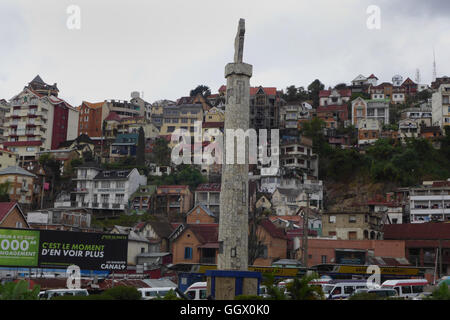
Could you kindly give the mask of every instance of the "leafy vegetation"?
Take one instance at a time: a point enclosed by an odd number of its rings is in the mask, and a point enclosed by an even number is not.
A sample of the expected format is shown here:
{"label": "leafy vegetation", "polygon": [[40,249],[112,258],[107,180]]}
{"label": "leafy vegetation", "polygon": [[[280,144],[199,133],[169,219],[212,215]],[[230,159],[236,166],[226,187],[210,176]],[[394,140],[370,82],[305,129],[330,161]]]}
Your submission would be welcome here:
{"label": "leafy vegetation", "polygon": [[327,142],[323,132],[324,123],[319,119],[315,119],[303,125],[301,134],[312,139],[314,152],[319,155],[320,179],[337,182],[347,182],[358,176],[367,176],[372,183],[386,183],[390,182],[402,187],[415,185],[424,180],[445,179],[450,178],[450,161],[448,161],[450,154],[450,134],[441,139],[441,149],[434,148],[430,141],[422,138],[408,138],[403,145],[398,141],[390,139],[381,139],[361,153],[358,149],[348,149],[332,148]]}
{"label": "leafy vegetation", "polygon": [[117,225],[128,227],[131,227],[142,221],[147,221],[155,219],[151,214],[147,213],[141,215],[137,215],[135,214],[131,215],[127,215],[123,214],[119,216],[102,220],[98,219],[94,216],[92,218],[91,225],[96,228],[106,229],[111,228]]}
{"label": "leafy vegetation", "polygon": [[428,299],[433,300],[450,300],[450,291],[449,287],[446,283],[442,283],[439,287],[434,290],[432,294]]}
{"label": "leafy vegetation", "polygon": [[9,282],[3,285],[0,285],[0,300],[38,300],[40,289],[39,285],[35,286],[33,289],[29,289],[29,284],[26,280],[21,280],[17,282]]}
{"label": "leafy vegetation", "polygon": [[185,165],[181,165],[183,166],[179,166],[177,170],[169,175],[164,175],[160,177],[158,176],[150,176],[148,180],[148,184],[155,185],[188,185],[195,189],[198,185],[207,181],[205,177],[201,173],[198,169],[193,166]]}
{"label": "leafy vegetation", "polygon": [[294,300],[319,300],[324,299],[324,295],[321,286],[315,286],[308,284],[313,280],[314,280],[320,277],[316,274],[312,274],[310,275],[306,275],[301,278],[295,278],[292,282],[287,284],[286,289],[290,296]]}

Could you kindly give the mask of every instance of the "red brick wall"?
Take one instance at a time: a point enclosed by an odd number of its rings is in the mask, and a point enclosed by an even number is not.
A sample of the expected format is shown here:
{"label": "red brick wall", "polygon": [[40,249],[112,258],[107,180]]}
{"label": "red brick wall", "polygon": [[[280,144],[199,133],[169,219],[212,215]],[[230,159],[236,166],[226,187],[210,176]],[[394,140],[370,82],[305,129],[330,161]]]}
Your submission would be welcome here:
{"label": "red brick wall", "polygon": [[327,263],[335,263],[335,254],[335,249],[346,249],[369,250],[373,250],[375,256],[384,257],[401,258],[405,258],[405,241],[379,240],[334,240],[308,239],[308,255],[312,256],[308,261],[308,266],[318,265],[322,263],[322,256],[327,256]]}

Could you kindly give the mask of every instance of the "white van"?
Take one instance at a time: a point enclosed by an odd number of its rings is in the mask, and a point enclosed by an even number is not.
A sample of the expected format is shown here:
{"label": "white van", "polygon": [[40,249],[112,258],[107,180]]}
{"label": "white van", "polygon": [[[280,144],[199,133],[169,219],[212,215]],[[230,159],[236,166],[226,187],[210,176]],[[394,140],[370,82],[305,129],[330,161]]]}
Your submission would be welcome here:
{"label": "white van", "polygon": [[[333,300],[340,299],[345,299],[351,296],[356,290],[363,289],[368,289],[367,280],[359,280],[355,281],[347,280],[342,280],[342,282],[330,283],[324,285],[324,290],[327,295],[327,299]],[[376,288],[380,286],[375,285]]]}
{"label": "white van", "polygon": [[137,290],[141,293],[143,301],[144,300],[149,300],[158,298],[162,298],[170,292],[171,290],[175,292],[176,287],[160,287],[158,288],[138,288]]}
{"label": "white van", "polygon": [[48,300],[49,300],[53,297],[60,296],[89,296],[88,290],[84,289],[50,289],[52,290],[41,291],[39,294],[39,299]]}
{"label": "white van", "polygon": [[192,300],[206,300],[207,298],[207,282],[198,282],[193,284],[183,293],[186,295]]}
{"label": "white van", "polygon": [[425,279],[408,279],[406,280],[388,280],[383,283],[381,288],[394,288],[397,292],[399,297],[402,297],[408,299],[416,297],[424,292],[424,287],[428,285],[428,281]]}

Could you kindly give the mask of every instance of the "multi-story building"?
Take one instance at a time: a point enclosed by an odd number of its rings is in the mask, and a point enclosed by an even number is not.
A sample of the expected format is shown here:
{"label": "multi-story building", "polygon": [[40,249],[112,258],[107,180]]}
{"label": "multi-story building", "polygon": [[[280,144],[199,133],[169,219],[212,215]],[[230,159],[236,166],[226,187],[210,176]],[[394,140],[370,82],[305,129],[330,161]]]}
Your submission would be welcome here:
{"label": "multi-story building", "polygon": [[132,209],[139,211],[148,211],[153,209],[154,205],[154,200],[157,188],[155,185],[144,185],[146,186],[141,186],[131,195],[130,200]]}
{"label": "multi-story building", "polygon": [[351,98],[352,92],[351,94],[351,89],[345,89],[339,90],[335,89],[331,90],[324,90],[320,91],[319,96],[319,107],[338,106],[347,105]]}
{"label": "multi-story building", "polygon": [[175,185],[171,186],[159,186],[157,190],[156,199],[155,214],[163,215],[169,218],[169,220],[179,220],[192,208],[193,204],[193,195],[189,188],[189,186],[185,185]]}
{"label": "multi-story building", "polygon": [[16,166],[18,161],[18,155],[6,149],[1,149],[0,147],[0,169],[8,168],[9,167]]}
{"label": "multi-story building", "polygon": [[195,128],[194,126],[197,121],[203,122],[203,109],[201,104],[183,104],[181,105],[169,105],[167,106],[154,108],[155,114],[152,113],[153,121],[160,117],[156,116],[162,111],[162,123],[160,131],[160,135],[170,135],[177,129],[183,129],[188,131],[193,136],[195,132]]}
{"label": "multi-story building", "polygon": [[380,123],[377,119],[369,118],[365,118],[367,119],[362,119],[359,121],[358,130],[358,145],[366,145],[375,143],[379,138],[382,130],[382,126],[381,128]]}
{"label": "multi-story building", "polygon": [[[280,94],[275,87],[250,87],[250,127],[256,130],[263,129],[279,129],[279,111],[281,106],[285,104],[284,100],[281,98]],[[226,86],[222,86],[219,90],[219,94],[225,94],[227,90]]]}
{"label": "multi-story building", "polygon": [[78,131],[78,111],[65,101],[56,96],[58,91],[56,85],[50,86],[44,83],[38,75],[35,79],[26,86],[22,92],[12,98],[10,102],[11,108],[6,115],[5,127],[9,129],[4,133],[8,140],[3,145],[13,152],[18,153],[22,166],[26,166],[35,161],[35,156],[37,152],[45,150],[56,149],[61,142],[76,138]]}
{"label": "multi-story building", "polygon": [[195,191],[195,205],[201,204],[208,208],[212,212],[218,216],[219,216],[220,212],[220,199],[221,183],[207,183],[205,184],[200,184]]}
{"label": "multi-story building", "polygon": [[30,209],[33,203],[35,192],[36,191],[34,183],[37,176],[31,173],[20,167],[16,166],[13,166],[0,170],[0,183],[9,183],[8,193],[11,201],[18,202],[23,208]]}
{"label": "multi-story building", "polygon": [[79,207],[92,209],[95,214],[113,215],[129,208],[129,201],[130,197],[139,187],[146,184],[147,180],[146,176],[140,174],[137,169],[127,170],[107,170],[99,168],[95,163],[88,163],[77,167],[77,175],[75,179],[77,184],[76,188],[73,193],[76,195],[73,207]]}
{"label": "multi-story building", "polygon": [[79,122],[78,135],[85,134],[92,138],[93,137],[102,137],[103,122],[109,114],[109,110],[106,106],[104,102],[94,103],[83,101],[79,109]]}
{"label": "multi-story building", "polygon": [[385,99],[378,100],[366,100],[360,97],[359,97],[352,101],[352,125],[359,129],[359,122],[363,119],[375,119],[379,121],[381,127],[385,124],[389,124],[389,100]]}
{"label": "multi-story building", "polygon": [[85,209],[61,208],[52,208],[48,209],[40,210],[27,213],[27,223],[34,229],[56,230],[73,231],[89,231],[91,224],[91,214]]}
{"label": "multi-story building", "polygon": [[307,207],[309,202],[310,208],[317,209],[321,209],[323,206],[323,193],[321,188],[314,189],[310,189],[308,185],[302,184],[304,185],[299,185],[299,188],[295,189],[291,187],[283,185],[283,186],[277,188],[273,194],[271,201],[272,205],[272,209],[275,214],[279,216],[291,216],[296,215],[300,207]]}
{"label": "multi-story building", "polygon": [[431,126],[432,124],[432,107],[424,106],[420,106],[422,107],[417,107],[409,108],[404,110],[400,113],[400,117],[402,120],[407,119],[413,120],[417,122],[420,126]]}
{"label": "multi-story building", "polygon": [[312,117],[312,110],[303,105],[294,105],[288,104],[290,105],[286,105],[280,106],[280,113],[279,117],[280,121],[280,137],[286,136],[298,136],[298,130],[300,127],[302,122],[310,121]]}
{"label": "multi-story building", "polygon": [[317,155],[313,153],[312,144],[312,140],[303,137],[292,140],[286,140],[281,142],[280,150],[281,150],[280,162],[282,167],[286,169],[290,169],[295,170],[301,172],[304,177],[308,179],[318,179],[318,164],[319,160]]}
{"label": "multi-story building", "polygon": [[411,223],[421,223],[435,221],[443,221],[447,222],[450,221],[450,180],[445,181],[435,181],[423,182],[423,186],[412,188],[410,190],[410,219]]}
{"label": "multi-story building", "polygon": [[112,161],[116,161],[122,158],[127,157],[132,157],[136,156],[138,140],[139,135],[135,133],[128,134],[118,134],[115,140],[111,145],[110,157]]}
{"label": "multi-story building", "polygon": [[445,83],[440,85],[432,95],[432,118],[433,126],[440,126],[442,130],[445,126],[450,126],[450,83]]}
{"label": "multi-story building", "polygon": [[399,120],[399,136],[403,141],[407,138],[416,138],[420,136],[421,127],[419,123],[417,121],[409,119]]}
{"label": "multi-story building", "polygon": [[382,230],[385,213],[384,212],[368,211],[362,211],[344,210],[346,211],[330,212],[325,212],[322,216],[323,236],[327,237],[335,237],[339,240],[383,240],[383,234]]}
{"label": "multi-story building", "polygon": [[10,109],[10,107],[8,103],[5,99],[0,99],[0,143],[6,141],[5,136],[4,136],[6,131],[5,124],[5,120],[6,114]]}

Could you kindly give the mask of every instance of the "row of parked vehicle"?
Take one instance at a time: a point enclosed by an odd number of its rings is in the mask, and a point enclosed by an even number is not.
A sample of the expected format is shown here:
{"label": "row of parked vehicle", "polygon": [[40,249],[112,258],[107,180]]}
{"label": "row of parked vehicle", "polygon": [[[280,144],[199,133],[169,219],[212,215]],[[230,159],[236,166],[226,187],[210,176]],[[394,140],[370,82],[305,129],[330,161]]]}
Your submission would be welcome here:
{"label": "row of parked vehicle", "polygon": [[[422,279],[387,280],[380,285],[369,283],[365,280],[344,280],[320,279],[310,282],[310,285],[320,286],[327,299],[331,300],[348,299],[352,296],[359,293],[371,293],[383,298],[398,297],[406,299],[412,299],[419,300],[430,293],[424,291],[425,287],[429,285],[428,280]],[[198,282],[193,284],[183,293],[179,292],[176,287],[146,288],[139,288],[138,290],[142,295],[142,299],[149,300],[167,295],[170,291],[174,291],[179,298],[182,295],[191,300],[207,300],[207,282]],[[54,296],[70,295],[79,296],[84,296],[89,295],[88,291],[84,289],[59,289],[55,290],[49,290],[40,293],[40,299],[50,299]],[[287,285],[293,279],[289,279],[279,283],[278,287],[285,290]],[[260,286],[260,295],[268,298],[266,286]]]}

